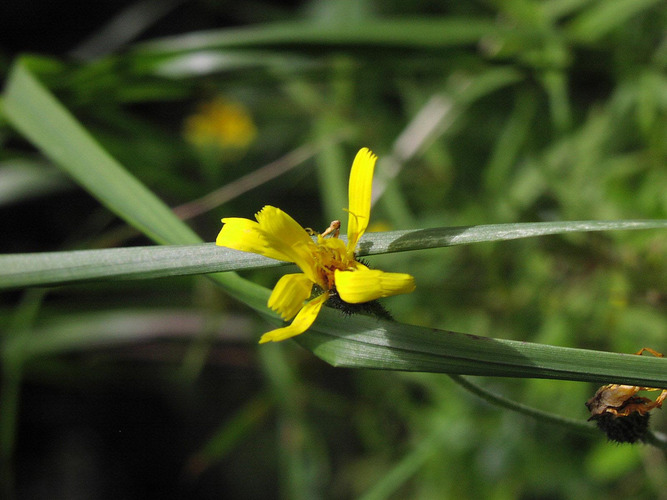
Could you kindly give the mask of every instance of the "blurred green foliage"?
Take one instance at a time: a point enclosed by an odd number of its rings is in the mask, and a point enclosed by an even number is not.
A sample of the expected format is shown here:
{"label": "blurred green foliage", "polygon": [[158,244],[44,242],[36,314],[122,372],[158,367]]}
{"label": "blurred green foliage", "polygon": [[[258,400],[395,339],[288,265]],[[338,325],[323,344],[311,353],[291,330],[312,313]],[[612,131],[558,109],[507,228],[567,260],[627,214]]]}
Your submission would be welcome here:
{"label": "blurred green foliage", "polygon": [[[343,213],[349,164],[359,147],[368,146],[379,155],[374,222],[395,229],[555,220],[667,218],[667,40],[667,9],[657,0],[578,0],[459,2],[310,1],[291,8],[261,3],[174,2],[169,13],[134,13],[145,27],[138,40],[104,29],[68,53],[3,51],[2,70],[20,56],[110,154],[172,207],[196,200],[294,151],[306,151],[279,174],[220,198],[220,205],[196,205],[189,223],[204,240],[213,241],[222,216],[249,216],[267,203],[282,207],[304,226],[322,230]],[[115,333],[124,341],[63,352],[19,366],[3,363],[0,426],[3,493],[20,497],[85,498],[220,498],[488,498],[492,499],[663,498],[667,487],[665,454],[649,446],[615,446],[599,435],[581,435],[482,403],[442,375],[336,370],[292,343],[259,347],[254,344],[268,325],[202,278],[171,278],[152,281],[108,283],[6,293],[0,303],[0,329],[13,338],[50,329]],[[418,292],[386,301],[393,315],[403,322],[493,337],[630,353],[644,346],[667,352],[667,237],[663,231],[576,234],[370,257],[382,269],[408,270],[417,278]],[[0,208],[3,212],[3,253],[125,246],[146,243],[35,152],[0,116]],[[203,103],[219,96],[244,105],[257,127],[257,138],[243,151],[200,147],[185,140],[184,123]],[[589,384],[553,381],[483,379],[480,385],[541,409],[585,421],[584,403],[597,389]],[[244,274],[270,288],[283,270],[261,270]],[[654,411],[652,428],[665,431],[665,417]]]}

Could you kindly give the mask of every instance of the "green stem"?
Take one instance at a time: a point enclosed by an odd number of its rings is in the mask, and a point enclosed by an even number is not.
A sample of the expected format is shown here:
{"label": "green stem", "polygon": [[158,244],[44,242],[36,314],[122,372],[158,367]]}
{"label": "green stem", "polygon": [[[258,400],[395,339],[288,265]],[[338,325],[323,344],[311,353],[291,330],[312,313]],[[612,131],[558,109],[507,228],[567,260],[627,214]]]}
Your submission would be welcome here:
{"label": "green stem", "polygon": [[453,375],[449,374],[450,378],[461,387],[494,405],[509,409],[514,411],[551,424],[561,425],[575,432],[589,434],[596,431],[596,426],[577,419],[573,419],[546,412],[517,402],[489,391],[459,375]]}
{"label": "green stem", "polygon": [[[449,375],[454,382],[466,390],[474,394],[493,405],[500,406],[550,424],[560,425],[574,432],[585,434],[590,434],[598,432],[595,426],[577,419],[573,419],[553,414],[522,404],[489,391],[459,375]],[[667,436],[661,433],[649,431],[643,441],[645,443],[660,449],[667,451]]]}

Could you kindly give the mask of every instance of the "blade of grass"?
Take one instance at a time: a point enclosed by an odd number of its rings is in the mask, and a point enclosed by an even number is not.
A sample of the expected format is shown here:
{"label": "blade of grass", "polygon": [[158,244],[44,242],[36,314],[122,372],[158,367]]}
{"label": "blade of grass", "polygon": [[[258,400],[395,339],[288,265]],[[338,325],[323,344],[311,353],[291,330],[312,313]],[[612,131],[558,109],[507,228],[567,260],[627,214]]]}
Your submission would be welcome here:
{"label": "blade of grass", "polygon": [[123,9],[102,27],[98,28],[90,37],[69,53],[71,57],[81,60],[90,60],[114,52],[137,37],[151,26],[182,4],[185,0],[144,0],[131,4]]}
{"label": "blade of grass", "polygon": [[[0,255],[0,289],[30,286],[51,285],[107,279],[148,279],[180,275],[200,274],[278,266],[286,263],[250,253],[241,252],[208,244],[121,248],[111,249]],[[467,227],[449,227],[375,233],[368,233],[361,239],[359,256],[445,247],[475,243],[499,241],[576,232],[667,228],[667,220],[647,220],[643,221],[583,221],[484,225]]]}
{"label": "blade of grass", "polygon": [[81,185],[112,211],[123,216],[127,222],[159,243],[179,243],[192,244],[201,241],[188,226],[181,223],[174,223],[174,217],[169,208],[113,159],[57,100],[41,85],[24,64],[18,63],[12,67],[6,89],[3,110],[9,122],[56,163],[63,168]]}
{"label": "blade of grass", "polygon": [[370,317],[356,316],[346,319],[341,313],[325,308],[309,333],[296,338],[298,343],[332,365],[340,367],[447,373],[453,374],[540,378],[626,384],[667,388],[667,359],[543,345],[525,342],[484,337],[385,321]]}
{"label": "blade of grass", "polygon": [[213,314],[209,312],[178,309],[143,310],[139,309],[119,309],[109,311],[60,316],[50,321],[48,325],[35,327],[30,335],[15,335],[5,341],[3,348],[3,358],[21,365],[26,360],[91,349],[100,349],[140,342],[152,342],[178,340],[187,341],[200,334],[207,325],[216,333],[216,340],[237,342],[250,341],[251,323],[247,318],[225,314]]}
{"label": "blade of grass", "polygon": [[598,2],[592,7],[583,11],[571,21],[568,28],[569,34],[573,40],[580,42],[589,43],[597,41],[618,27],[628,22],[631,18],[652,7],[663,2],[660,0],[607,0],[603,2]]}
{"label": "blade of grass", "polygon": [[268,395],[260,394],[249,401],[233,414],[208,440],[201,449],[191,456],[185,467],[186,475],[191,478],[197,478],[212,465],[222,460],[245,438],[261,424],[265,421],[270,412],[272,405]]}
{"label": "blade of grass", "polygon": [[57,170],[47,165],[22,159],[15,159],[0,162],[0,206],[4,206],[36,197],[71,189],[74,185]]}
{"label": "blade of grass", "polygon": [[371,255],[383,253],[443,247],[476,243],[509,240],[532,237],[571,233],[616,230],[647,229],[662,229],[667,228],[667,220],[629,220],[625,221],[574,221],[527,223],[517,223],[439,228],[431,228],[367,234],[360,242],[360,255]]}
{"label": "blade of grass", "polygon": [[387,47],[396,46],[418,48],[440,48],[449,46],[477,44],[483,37],[499,33],[502,29],[494,19],[464,18],[443,18],[441,19],[415,19],[373,20],[359,24],[352,23],[329,25],[311,22],[277,23],[263,26],[199,32],[165,38],[138,45],[134,51],[134,55],[152,56],[167,55],[186,51],[241,47],[291,46],[319,45]]}
{"label": "blade of grass", "polygon": [[383,473],[382,477],[367,491],[363,495],[359,497],[359,500],[383,500],[389,498],[412,477],[416,474],[421,467],[432,458],[439,448],[446,444],[445,438],[451,426],[451,422],[447,422],[436,427],[431,434],[420,440],[417,445],[410,450],[394,465],[389,469]]}
{"label": "blade of grass", "polygon": [[281,261],[216,246],[211,244],[119,248],[113,249],[53,252],[29,254],[0,255],[0,289],[39,285],[52,285],[102,279],[147,279],[180,275],[200,274],[284,265]]}
{"label": "blade of grass", "polygon": [[4,349],[5,345],[11,340],[19,338],[31,329],[41,305],[45,294],[40,290],[30,290],[25,293],[15,309],[5,331],[2,336],[2,361],[0,369],[2,374],[0,385],[0,445],[0,498],[14,498],[14,463],[12,459],[16,445],[16,431],[19,418],[21,388],[23,381],[22,358],[10,356]]}
{"label": "blade of grass", "polygon": [[[307,499],[318,498],[324,486],[323,479],[326,475],[326,455],[320,434],[313,428],[312,421],[307,414],[307,402],[302,396],[304,391],[297,371],[286,355],[284,346],[280,346],[276,349],[259,350],[259,359],[263,375],[270,386],[276,408],[279,442],[278,442],[281,490],[286,492],[286,498],[297,499]],[[292,437],[299,436],[298,440]]]}

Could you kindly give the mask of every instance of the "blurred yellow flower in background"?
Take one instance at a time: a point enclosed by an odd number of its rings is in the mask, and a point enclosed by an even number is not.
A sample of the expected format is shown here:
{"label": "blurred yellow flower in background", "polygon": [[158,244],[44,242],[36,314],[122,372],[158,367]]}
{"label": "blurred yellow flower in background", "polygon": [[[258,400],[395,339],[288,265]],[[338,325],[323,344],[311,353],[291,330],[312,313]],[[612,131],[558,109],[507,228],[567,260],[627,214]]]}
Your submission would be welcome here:
{"label": "blurred yellow flower in background", "polygon": [[290,325],[270,331],[261,337],[260,343],[283,340],[303,333],[313,324],[323,305],[330,298],[335,297],[348,304],[358,304],[370,302],[383,297],[412,292],[415,288],[414,279],[410,274],[388,273],[370,268],[356,260],[355,251],[359,240],[366,231],[370,218],[372,178],[377,157],[369,149],[363,148],[356,155],[350,174],[347,244],[338,238],[340,222],[335,220],[323,234],[316,234],[316,241],[311,237],[312,232],[305,229],[286,213],[275,207],[267,205],[255,215],[256,221],[240,218],[222,218],[223,225],[215,244],[238,250],[260,254],[271,258],[295,263],[303,272],[284,275],[277,283],[268,301],[268,306],[280,314],[285,321],[295,318]]}
{"label": "blurred yellow flower in background", "polygon": [[186,118],[184,125],[184,137],[190,143],[201,148],[213,147],[221,149],[245,149],[253,142],[257,134],[257,128],[247,108],[240,103],[228,100],[222,97],[217,97],[209,101],[201,103],[195,113]]}

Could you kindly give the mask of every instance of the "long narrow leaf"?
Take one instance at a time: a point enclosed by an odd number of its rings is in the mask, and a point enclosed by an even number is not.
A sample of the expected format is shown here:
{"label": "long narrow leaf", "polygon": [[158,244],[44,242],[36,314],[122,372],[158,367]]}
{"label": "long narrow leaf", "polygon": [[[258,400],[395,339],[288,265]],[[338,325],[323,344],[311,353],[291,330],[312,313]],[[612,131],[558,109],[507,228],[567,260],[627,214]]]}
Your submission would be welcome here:
{"label": "long narrow leaf", "polygon": [[284,23],[253,27],[201,32],[171,37],[153,41],[137,46],[136,53],[152,56],[194,50],[205,50],[235,47],[260,47],[320,45],[349,46],[394,46],[418,48],[440,48],[449,46],[477,44],[481,38],[501,32],[501,26],[493,19],[484,20],[469,18],[372,20],[361,23],[340,23],[328,25],[311,22]]}
{"label": "long narrow leaf", "polygon": [[608,0],[598,3],[592,7],[583,11],[571,22],[568,28],[569,35],[577,42],[591,43],[597,41],[620,26],[629,22],[629,20],[638,15],[643,11],[653,8],[656,5],[662,3],[661,0]]}
{"label": "long narrow leaf", "polygon": [[144,279],[183,275],[199,274],[274,266],[284,263],[261,256],[218,247],[213,244],[195,245],[136,247],[99,250],[89,250],[8,255],[0,255],[0,289],[40,285],[53,285],[105,279]]}
{"label": "long narrow leaf", "polygon": [[422,249],[444,247],[475,243],[511,240],[532,237],[581,232],[592,232],[599,231],[667,228],[667,220],[628,220],[624,221],[573,221],[530,223],[516,223],[440,228],[431,228],[370,234],[360,241],[360,255],[366,255]]}
{"label": "long narrow leaf", "polygon": [[56,163],[64,169],[79,183],[112,211],[123,214],[123,218],[130,224],[160,243],[185,244],[197,243],[201,240],[189,227],[181,223],[174,223],[175,218],[167,206],[108,154],[81,125],[35,78],[24,64],[18,63],[11,70],[4,97],[3,110],[9,122]]}
{"label": "long narrow leaf", "polygon": [[[51,285],[105,279],[145,279],[171,276],[242,270],[281,265],[285,263],[253,254],[217,247],[213,244],[122,248],[114,249],[4,255],[0,255],[0,289],[40,285]],[[667,228],[667,220],[650,220],[646,221],[585,221],[486,225],[470,227],[440,228],[365,234],[360,244],[360,256],[486,242],[577,232]]]}
{"label": "long narrow leaf", "polygon": [[618,354],[571,348],[549,346],[520,341],[497,339],[408,325],[362,316],[347,318],[337,311],[327,309],[322,313],[311,331],[296,338],[300,344],[334,366],[345,367],[511,377],[522,377],[588,381],[602,383],[616,382],[651,387],[667,387],[667,359],[627,354]]}
{"label": "long narrow leaf", "polygon": [[247,341],[251,320],[239,316],[181,309],[163,309],[158,310],[124,309],[60,316],[43,327],[37,327],[31,335],[13,336],[3,344],[6,358],[12,358],[19,362],[42,356],[52,356],[69,352],[116,347],[139,342],[184,341],[190,340],[201,334],[203,328],[208,328],[220,341]]}

